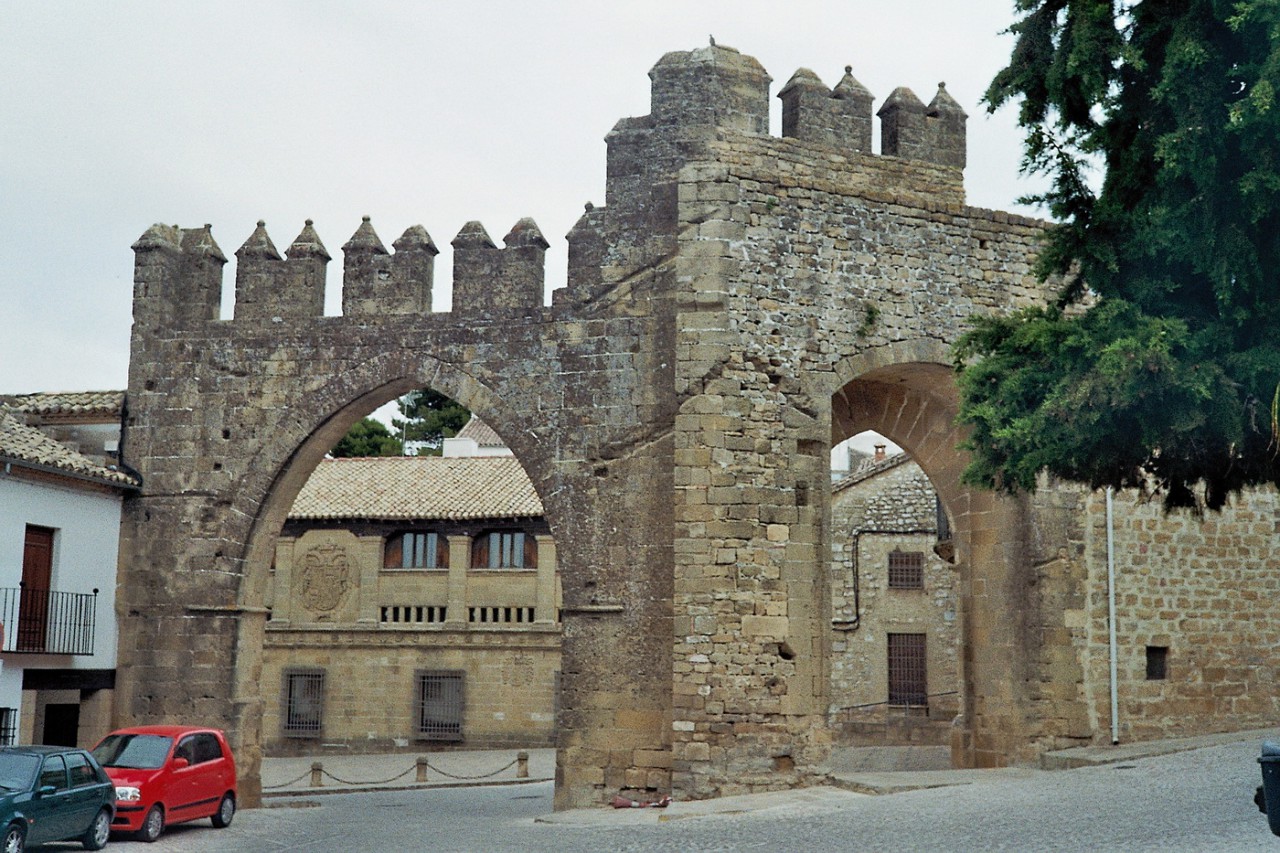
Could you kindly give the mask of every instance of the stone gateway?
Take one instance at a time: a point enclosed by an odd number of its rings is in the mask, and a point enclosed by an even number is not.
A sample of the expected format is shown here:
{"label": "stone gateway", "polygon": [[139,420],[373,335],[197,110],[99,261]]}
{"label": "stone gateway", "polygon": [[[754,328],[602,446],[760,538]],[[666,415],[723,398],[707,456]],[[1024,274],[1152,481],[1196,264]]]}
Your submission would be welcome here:
{"label": "stone gateway", "polygon": [[[126,502],[118,605],[122,646],[116,716],[136,724],[192,718],[226,727],[234,741],[247,803],[258,792],[264,710],[275,687],[262,685],[265,590],[277,539],[291,505],[317,463],[356,420],[403,393],[428,385],[478,413],[514,451],[541,497],[561,569],[563,650],[557,733],[556,808],[602,804],[621,791],[701,798],[815,783],[830,746],[831,556],[829,450],[833,443],[872,428],[905,448],[928,476],[950,519],[957,576],[960,711],[950,737],[957,766],[992,766],[1032,760],[1043,750],[1097,738],[1099,727],[1082,683],[1085,657],[1066,622],[1066,600],[1078,611],[1085,579],[1078,490],[1014,500],[966,488],[948,350],[971,317],[1043,302],[1049,295],[1030,271],[1042,223],[964,205],[965,113],[942,86],[928,105],[900,87],[879,107],[880,154],[871,152],[872,96],[848,72],[832,90],[802,69],[781,89],[783,138],[768,136],[770,78],[755,60],[725,46],[666,54],[653,68],[651,114],[619,121],[608,135],[606,205],[587,209],[570,233],[568,280],[544,306],[544,238],[532,220],[520,220],[498,247],[478,222],[453,238],[453,311],[431,312],[434,241],[420,225],[407,229],[388,251],[367,218],[343,247],[342,316],[322,316],[327,250],[309,221],[282,256],[261,223],[237,251],[234,318],[219,319],[224,255],[207,227],[152,226],[135,244],[134,326],[121,456],[144,483]],[[345,591],[341,565],[322,550],[308,556],[310,600],[318,610],[335,607]]]}

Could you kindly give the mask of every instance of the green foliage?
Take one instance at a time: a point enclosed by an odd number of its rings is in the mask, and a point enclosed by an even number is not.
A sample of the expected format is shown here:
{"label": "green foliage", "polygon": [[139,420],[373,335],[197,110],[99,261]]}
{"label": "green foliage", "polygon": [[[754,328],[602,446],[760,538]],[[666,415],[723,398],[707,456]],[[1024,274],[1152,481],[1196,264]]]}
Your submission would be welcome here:
{"label": "green foliage", "polygon": [[425,441],[434,449],[426,453],[438,454],[441,441],[445,438],[452,438],[467,423],[471,415],[470,411],[452,399],[430,388],[425,388],[406,395],[397,401],[397,405],[404,419],[392,419],[393,426],[402,432],[405,441]]}
{"label": "green foliage", "polygon": [[402,452],[402,445],[400,440],[391,434],[385,425],[375,419],[367,417],[354,424],[348,432],[334,447],[330,452],[330,456],[337,457],[399,456]]}
{"label": "green foliage", "polygon": [[[1137,486],[1147,471],[1165,489],[1168,506],[1195,505],[1193,485],[1205,481],[1205,504],[1217,509],[1235,489],[1280,481],[1273,402],[1280,391],[1280,112],[1274,100],[1280,85],[1280,4],[1272,0],[1146,0],[1120,4],[1104,0],[1016,0],[1023,17],[1010,29],[1018,38],[1009,65],[995,78],[985,97],[991,109],[1018,100],[1025,139],[1023,170],[1051,177],[1050,190],[1029,200],[1045,204],[1059,224],[1050,229],[1038,272],[1064,281],[1058,306],[980,322],[955,350],[961,385],[961,420],[973,426],[968,481],[1008,489],[1031,489],[1039,469],[1097,486]],[[1096,190],[1086,179],[1092,169],[1102,169]]]}

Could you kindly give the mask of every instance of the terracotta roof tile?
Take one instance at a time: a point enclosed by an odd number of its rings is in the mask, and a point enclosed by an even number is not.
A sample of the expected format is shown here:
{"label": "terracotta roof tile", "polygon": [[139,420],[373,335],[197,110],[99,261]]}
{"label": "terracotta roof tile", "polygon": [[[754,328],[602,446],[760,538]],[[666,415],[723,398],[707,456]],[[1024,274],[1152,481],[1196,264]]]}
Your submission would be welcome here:
{"label": "terracotta roof tile", "polygon": [[541,516],[544,510],[531,482],[514,457],[378,457],[326,459],[317,467],[295,501],[288,517],[295,519],[375,519],[386,520],[427,519],[453,520]]}
{"label": "terracotta roof tile", "polygon": [[133,487],[140,485],[136,478],[120,470],[100,465],[48,436],[40,430],[27,424],[4,409],[0,409],[0,459],[20,465],[27,465],[118,486]]}
{"label": "terracotta roof tile", "polygon": [[470,419],[457,434],[457,438],[465,438],[474,440],[479,447],[506,447],[505,443],[501,438],[490,426],[474,415]]}
{"label": "terracotta roof tile", "polygon": [[910,456],[906,453],[897,453],[877,461],[874,457],[865,458],[850,474],[833,484],[833,491],[841,490],[910,461]]}
{"label": "terracotta roof tile", "polygon": [[123,406],[125,391],[86,391],[82,392],[47,392],[0,396],[0,404],[20,413],[37,415],[45,419],[69,416],[79,417],[90,416],[103,416],[118,420]]}

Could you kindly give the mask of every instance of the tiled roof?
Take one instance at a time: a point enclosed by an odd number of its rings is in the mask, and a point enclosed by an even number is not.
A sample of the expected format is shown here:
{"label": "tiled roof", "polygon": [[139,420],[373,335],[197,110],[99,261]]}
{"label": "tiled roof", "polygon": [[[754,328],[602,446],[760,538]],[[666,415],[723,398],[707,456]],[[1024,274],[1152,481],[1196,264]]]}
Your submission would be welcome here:
{"label": "tiled roof", "polygon": [[62,473],[71,476],[119,486],[134,487],[140,485],[136,478],[117,469],[102,466],[46,435],[39,429],[30,426],[0,407],[0,460]]}
{"label": "tiled roof", "polygon": [[506,447],[505,443],[497,433],[487,424],[473,414],[470,420],[465,424],[456,437],[470,439],[476,442],[478,447]]}
{"label": "tiled roof", "polygon": [[125,391],[86,391],[82,392],[51,392],[0,396],[0,404],[18,412],[36,415],[44,419],[67,417],[103,416],[117,421],[122,410]]}
{"label": "tiled roof", "polygon": [[864,481],[880,473],[890,470],[911,460],[908,453],[898,453],[879,460],[869,457],[863,460],[854,471],[833,485],[833,491],[838,491]]}
{"label": "tiled roof", "polygon": [[544,509],[531,483],[518,461],[512,457],[378,457],[323,459],[297,497],[288,517],[292,519],[372,519],[387,520],[428,519],[453,520],[541,516]]}

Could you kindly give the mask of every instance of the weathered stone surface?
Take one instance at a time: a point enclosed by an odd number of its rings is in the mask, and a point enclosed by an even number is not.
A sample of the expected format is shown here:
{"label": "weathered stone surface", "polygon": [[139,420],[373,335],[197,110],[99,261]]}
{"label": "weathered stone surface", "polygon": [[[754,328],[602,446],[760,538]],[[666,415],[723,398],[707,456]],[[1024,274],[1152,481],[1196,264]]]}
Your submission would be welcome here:
{"label": "weathered stone surface", "polygon": [[[427,384],[470,407],[507,440],[541,495],[563,578],[563,657],[558,724],[557,808],[597,803],[641,784],[691,798],[772,789],[814,781],[831,742],[832,612],[846,606],[831,582],[830,444],[872,428],[909,450],[945,505],[953,529],[960,713],[952,730],[953,757],[965,767],[1033,760],[1039,750],[1097,735],[1097,575],[1081,549],[1096,549],[1096,522],[1070,515],[1088,502],[1068,489],[1019,500],[972,491],[962,483],[949,348],[972,317],[1042,303],[1051,292],[1031,274],[1042,223],[964,205],[963,114],[942,91],[929,107],[897,97],[893,157],[868,153],[861,104],[832,104],[801,74],[802,97],[786,98],[793,138],[768,138],[768,74],[751,58],[718,46],[664,56],[654,69],[652,114],[620,121],[607,136],[606,207],[588,209],[570,233],[569,282],[541,305],[543,237],[523,219],[498,249],[477,222],[455,239],[455,311],[429,314],[432,244],[425,231],[411,228],[388,254],[369,226],[356,231],[343,264],[353,288],[342,317],[318,316],[315,285],[327,254],[308,228],[283,261],[262,228],[240,250],[235,320],[216,320],[222,257],[207,229],[153,228],[137,242],[133,342],[122,458],[143,476],[143,492],[126,503],[119,602],[122,643],[131,660],[118,676],[119,718],[154,723],[190,714],[227,726],[236,742],[249,802],[256,792],[264,713],[263,646],[266,580],[285,513],[315,464],[355,420],[396,396]],[[1245,618],[1215,640],[1227,586],[1280,576],[1268,562],[1244,567],[1148,527],[1138,512],[1126,533],[1134,548],[1189,563],[1190,575],[1173,591],[1162,574],[1135,572],[1127,594],[1143,615],[1131,640],[1158,647],[1169,619],[1204,648],[1171,656],[1171,666],[1203,665],[1201,683],[1168,694],[1149,688],[1128,700],[1135,735],[1187,728],[1216,714],[1235,725],[1275,710],[1254,663],[1230,659],[1250,638]],[[1260,508],[1256,540],[1274,534],[1274,509]],[[1259,596],[1248,618],[1266,619],[1266,596]]]}

